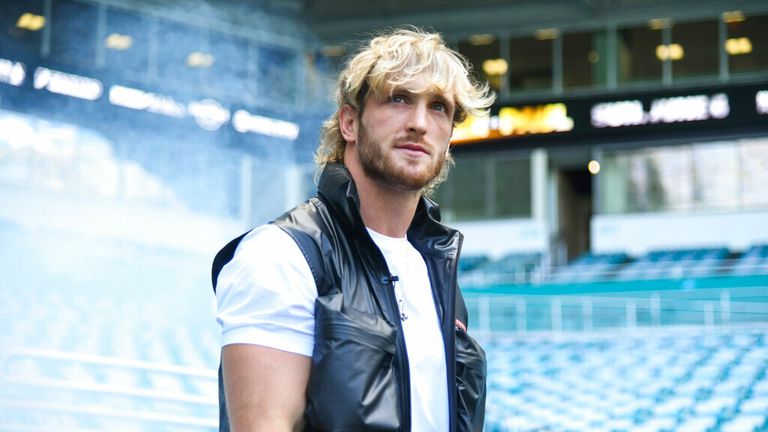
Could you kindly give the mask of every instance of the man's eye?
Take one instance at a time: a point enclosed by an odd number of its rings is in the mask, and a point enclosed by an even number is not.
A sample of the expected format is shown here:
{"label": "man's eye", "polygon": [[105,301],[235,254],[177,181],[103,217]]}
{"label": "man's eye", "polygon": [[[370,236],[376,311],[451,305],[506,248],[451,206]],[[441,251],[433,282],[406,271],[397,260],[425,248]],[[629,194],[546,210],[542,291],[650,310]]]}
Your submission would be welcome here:
{"label": "man's eye", "polygon": [[448,112],[448,110],[447,106],[443,103],[438,102],[433,104],[433,109],[444,112]]}
{"label": "man's eye", "polygon": [[401,95],[394,95],[390,97],[390,101],[396,103],[403,103],[406,101],[404,97]]}

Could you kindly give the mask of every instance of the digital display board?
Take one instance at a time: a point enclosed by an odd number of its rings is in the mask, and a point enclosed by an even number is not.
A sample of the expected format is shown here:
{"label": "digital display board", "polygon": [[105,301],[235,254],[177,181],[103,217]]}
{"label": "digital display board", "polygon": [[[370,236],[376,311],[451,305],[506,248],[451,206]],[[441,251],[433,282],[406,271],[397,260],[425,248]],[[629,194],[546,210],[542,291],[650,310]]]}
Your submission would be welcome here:
{"label": "digital display board", "polygon": [[498,104],[491,109],[489,115],[484,117],[470,117],[455,128],[452,144],[459,147],[479,145],[483,147],[494,145],[529,143],[540,145],[564,143],[575,140],[608,140],[619,137],[646,139],[704,131],[730,130],[737,133],[741,128],[764,129],[768,134],[768,82],[762,84],[734,85],[696,89],[672,89],[660,91],[574,98],[514,104]]}
{"label": "digital display board", "polygon": [[[4,87],[19,89],[14,98],[6,97],[6,105],[36,105],[48,105],[54,112],[58,106],[72,107],[76,99],[85,104],[73,110],[88,121],[113,120],[116,114],[113,110],[139,111],[155,116],[156,120],[171,119],[182,121],[192,119],[201,130],[216,132],[228,124],[230,130],[239,134],[255,134],[280,140],[295,141],[300,135],[300,125],[290,120],[254,113],[252,108],[240,106],[229,107],[225,103],[209,97],[196,97],[192,95],[172,95],[143,88],[139,85],[97,78],[87,74],[61,70],[40,65],[32,66],[13,59],[0,58],[0,97]],[[179,127],[184,128],[183,123],[179,123]]]}

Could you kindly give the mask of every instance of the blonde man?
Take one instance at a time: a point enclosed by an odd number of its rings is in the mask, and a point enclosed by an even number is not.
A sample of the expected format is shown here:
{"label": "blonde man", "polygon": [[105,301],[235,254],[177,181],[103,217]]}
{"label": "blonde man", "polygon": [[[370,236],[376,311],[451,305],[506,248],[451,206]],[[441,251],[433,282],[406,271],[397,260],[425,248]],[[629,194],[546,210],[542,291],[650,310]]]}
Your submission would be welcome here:
{"label": "blonde man", "polygon": [[466,334],[467,312],[455,279],[462,237],[459,232],[440,224],[437,206],[424,196],[446,177],[451,161],[449,143],[454,126],[469,113],[478,114],[494,102],[490,91],[471,81],[466,61],[446,46],[439,35],[408,27],[375,37],[352,58],[340,75],[336,112],[324,125],[317,157],[319,177],[317,196],[273,221],[234,240],[217,255],[213,271],[223,343],[220,376],[221,430],[254,431],[322,430],[327,431],[465,431],[482,429],[485,399],[485,360],[483,350]]}

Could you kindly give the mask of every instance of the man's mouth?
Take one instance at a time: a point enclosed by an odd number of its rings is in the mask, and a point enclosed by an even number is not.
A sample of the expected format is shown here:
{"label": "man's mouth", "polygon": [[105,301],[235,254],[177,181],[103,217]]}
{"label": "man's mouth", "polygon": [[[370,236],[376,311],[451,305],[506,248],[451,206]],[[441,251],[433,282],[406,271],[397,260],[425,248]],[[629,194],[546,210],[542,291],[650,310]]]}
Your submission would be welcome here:
{"label": "man's mouth", "polygon": [[420,145],[416,144],[403,144],[394,146],[398,149],[408,150],[414,152],[418,152],[423,153],[428,155],[429,153],[426,149],[426,148]]}

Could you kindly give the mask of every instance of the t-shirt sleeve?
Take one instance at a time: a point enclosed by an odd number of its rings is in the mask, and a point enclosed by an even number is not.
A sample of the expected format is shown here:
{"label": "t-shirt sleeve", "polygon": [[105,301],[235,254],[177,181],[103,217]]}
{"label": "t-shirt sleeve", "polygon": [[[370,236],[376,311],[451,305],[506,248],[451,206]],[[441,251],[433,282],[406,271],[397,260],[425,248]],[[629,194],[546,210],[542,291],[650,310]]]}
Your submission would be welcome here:
{"label": "t-shirt sleeve", "polygon": [[232,260],[224,266],[218,277],[216,298],[217,302],[216,318],[222,329],[222,346],[238,343],[253,344],[308,356],[312,355],[314,340],[314,305],[317,295],[317,289],[310,268],[297,244],[290,236],[275,225],[269,224],[257,228],[243,238]]}

